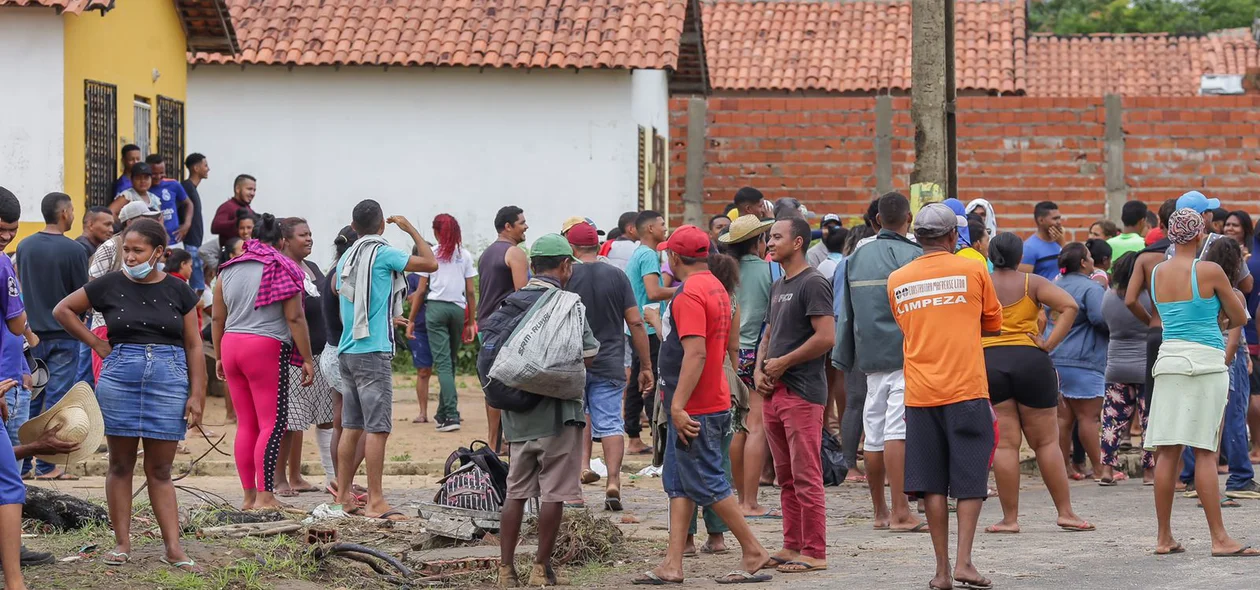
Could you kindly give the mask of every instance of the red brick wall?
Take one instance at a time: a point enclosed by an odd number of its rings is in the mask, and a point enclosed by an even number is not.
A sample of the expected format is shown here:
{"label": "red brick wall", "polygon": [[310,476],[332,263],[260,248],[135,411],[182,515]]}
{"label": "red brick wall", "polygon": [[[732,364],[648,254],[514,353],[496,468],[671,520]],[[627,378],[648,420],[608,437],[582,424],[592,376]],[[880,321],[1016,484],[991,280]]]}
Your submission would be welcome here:
{"label": "red brick wall", "polygon": [[[858,215],[876,194],[875,98],[771,98],[711,97],[708,101],[704,185],[706,214],[718,213],[740,186],[755,186],[772,198],[790,196],[800,199],[811,211]],[[965,200],[984,197],[994,203],[1001,229],[1029,232],[1032,228],[1031,205],[1044,199],[1057,202],[1074,237],[1082,239],[1090,224],[1105,214],[1104,147],[1105,115],[1102,98],[961,97],[957,104],[959,197]],[[1182,98],[1127,98],[1122,101],[1125,138],[1125,173],[1130,195],[1157,207],[1162,200],[1195,188],[1223,200],[1227,208],[1259,209],[1249,189],[1260,181],[1260,96]],[[905,192],[913,165],[913,133],[907,97],[892,99],[892,187]],[[686,167],[686,98],[671,101],[671,202],[681,204]],[[681,205],[671,208],[681,216]]]}

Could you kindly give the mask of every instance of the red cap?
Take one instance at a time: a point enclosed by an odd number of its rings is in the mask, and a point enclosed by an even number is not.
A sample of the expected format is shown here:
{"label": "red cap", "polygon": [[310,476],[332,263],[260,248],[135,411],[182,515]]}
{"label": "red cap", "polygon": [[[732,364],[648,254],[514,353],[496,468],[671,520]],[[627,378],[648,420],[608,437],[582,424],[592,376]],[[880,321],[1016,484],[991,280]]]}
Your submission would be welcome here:
{"label": "red cap", "polygon": [[674,230],[667,241],[661,245],[663,250],[667,249],[681,256],[691,258],[701,258],[709,256],[710,238],[705,231],[693,225],[685,225]]}
{"label": "red cap", "polygon": [[583,222],[572,225],[565,234],[569,242],[573,246],[580,246],[587,247],[599,245],[599,238],[596,230],[591,224]]}

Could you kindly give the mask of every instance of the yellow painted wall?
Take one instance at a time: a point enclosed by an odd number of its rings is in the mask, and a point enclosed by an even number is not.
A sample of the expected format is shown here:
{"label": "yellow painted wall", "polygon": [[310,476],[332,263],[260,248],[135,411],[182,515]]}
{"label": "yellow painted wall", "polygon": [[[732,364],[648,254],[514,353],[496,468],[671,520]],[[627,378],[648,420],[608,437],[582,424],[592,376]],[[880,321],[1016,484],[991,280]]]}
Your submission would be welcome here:
{"label": "yellow painted wall", "polygon": [[[98,11],[84,11],[81,15],[64,14],[65,136],[65,192],[73,198],[77,218],[70,236],[78,236],[85,202],[84,133],[84,81],[88,79],[117,85],[117,109],[118,148],[127,143],[134,143],[134,99],[138,96],[147,98],[151,106],[150,123],[150,152],[157,150],[157,95],[185,101],[187,76],[186,39],[181,21],[171,0],[127,0],[115,3],[115,8],[103,15]],[[43,228],[43,223],[21,223],[19,239]],[[155,68],[161,74],[156,82],[153,78]]]}

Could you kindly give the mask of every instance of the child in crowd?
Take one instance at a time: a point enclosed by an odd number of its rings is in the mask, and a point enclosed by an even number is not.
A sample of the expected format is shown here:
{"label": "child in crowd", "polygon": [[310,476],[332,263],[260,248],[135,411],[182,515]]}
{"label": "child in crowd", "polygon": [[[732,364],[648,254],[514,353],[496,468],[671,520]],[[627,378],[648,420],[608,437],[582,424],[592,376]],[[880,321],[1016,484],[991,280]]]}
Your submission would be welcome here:
{"label": "child in crowd", "polygon": [[[420,276],[416,273],[409,273],[406,278],[407,286],[407,297],[412,310],[407,329],[407,344],[411,353],[413,366],[416,370],[416,395],[419,408],[417,416],[411,421],[414,423],[425,423],[429,422],[428,415],[429,381],[432,374],[433,359],[426,327],[425,304],[425,294],[418,291]],[[413,255],[418,255],[414,248]]]}

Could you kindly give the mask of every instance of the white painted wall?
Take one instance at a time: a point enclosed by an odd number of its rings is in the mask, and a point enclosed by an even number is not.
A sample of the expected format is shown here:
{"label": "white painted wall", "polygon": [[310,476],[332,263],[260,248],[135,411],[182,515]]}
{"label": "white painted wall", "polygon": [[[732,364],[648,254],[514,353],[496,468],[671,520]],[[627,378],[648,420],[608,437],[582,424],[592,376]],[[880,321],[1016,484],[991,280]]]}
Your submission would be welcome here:
{"label": "white painted wall", "polygon": [[660,134],[667,138],[669,137],[668,99],[668,73],[663,70],[634,70],[632,74],[632,110],[636,123],[649,127],[655,127]]}
{"label": "white painted wall", "polygon": [[21,221],[41,221],[40,204],[45,193],[64,190],[64,43],[62,18],[50,9],[15,7],[0,7],[0,81],[4,81],[0,96],[0,185],[15,193],[22,205]]}
{"label": "white painted wall", "polygon": [[[460,220],[466,245],[476,253],[496,238],[492,221],[498,208],[507,205],[521,206],[531,227],[526,241],[557,230],[566,216],[587,215],[609,229],[621,212],[635,207],[637,186],[637,123],[632,105],[632,75],[624,71],[534,71],[451,68],[312,68],[197,66],[188,73],[187,150],[208,156],[212,176],[200,186],[208,224],[216,207],[230,196],[232,179],[241,172],[259,177],[255,210],[308,218],[316,239],[315,259],[324,264],[332,258],[331,239],[349,220],[352,206],[364,197],[379,200],[387,214],[406,214],[428,238],[434,214],[448,212]],[[405,236],[392,228],[387,235],[396,246],[410,246]]]}

